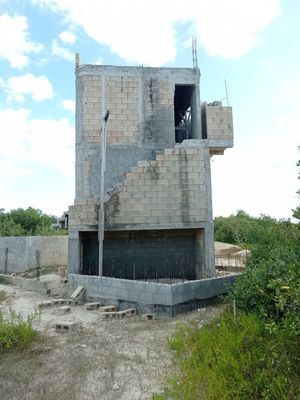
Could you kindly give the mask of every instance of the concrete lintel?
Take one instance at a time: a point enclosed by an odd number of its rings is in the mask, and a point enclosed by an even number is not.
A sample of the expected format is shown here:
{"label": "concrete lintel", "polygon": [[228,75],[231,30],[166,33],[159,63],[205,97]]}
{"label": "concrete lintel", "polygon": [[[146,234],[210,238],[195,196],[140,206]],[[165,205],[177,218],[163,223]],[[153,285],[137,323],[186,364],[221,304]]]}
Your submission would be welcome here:
{"label": "concrete lintel", "polygon": [[109,225],[105,226],[105,230],[108,231],[116,231],[143,230],[158,230],[181,229],[199,229],[206,228],[207,226],[207,222],[203,221],[204,222],[188,223],[171,223],[149,224],[121,224]]}
{"label": "concrete lintel", "polygon": [[181,143],[179,143],[175,144],[174,148],[186,148],[195,147],[206,148],[207,146],[207,140],[203,139],[188,139],[190,140],[185,140]]}
{"label": "concrete lintel", "polygon": [[200,70],[193,68],[177,68],[157,67],[123,66],[103,65],[81,64],[76,69],[76,76],[93,75],[91,76],[103,75],[105,71],[105,76],[128,76],[143,77],[146,75],[156,75],[161,78],[165,74],[170,78],[174,77],[176,81],[176,76],[180,77],[184,81],[188,81],[190,77],[193,77],[196,82],[198,82],[200,77]]}
{"label": "concrete lintel", "polygon": [[225,139],[221,138],[223,139],[208,139],[209,143],[209,148],[223,148],[221,149],[232,148],[233,146],[233,139],[231,138]]}

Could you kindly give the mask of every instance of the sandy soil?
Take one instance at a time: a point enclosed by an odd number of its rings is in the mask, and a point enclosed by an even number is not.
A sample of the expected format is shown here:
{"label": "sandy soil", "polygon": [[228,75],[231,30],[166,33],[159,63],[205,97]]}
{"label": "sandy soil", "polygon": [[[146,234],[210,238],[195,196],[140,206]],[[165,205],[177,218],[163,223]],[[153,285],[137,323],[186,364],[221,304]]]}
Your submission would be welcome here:
{"label": "sandy soil", "polygon": [[[159,318],[149,321],[142,321],[139,315],[118,320],[112,319],[101,319],[97,311],[87,311],[84,305],[71,305],[71,314],[62,314],[58,306],[42,310],[32,324],[41,334],[41,339],[25,352],[5,354],[0,360],[0,400],[51,400],[78,400],[102,399],[107,400],[142,400],[151,399],[153,393],[161,392],[167,375],[171,368],[172,354],[168,347],[167,341],[179,322],[185,323],[192,320],[199,322],[209,320],[219,313],[222,307],[212,307],[171,318]],[[9,319],[10,307],[24,318],[29,314],[35,312],[38,302],[60,296],[65,297],[68,289],[58,276],[52,275],[46,278],[52,285],[52,297],[33,292],[21,290],[7,285],[0,285],[0,297],[1,311],[5,317]],[[59,333],[55,331],[55,323],[73,320],[79,324],[75,332]]]}

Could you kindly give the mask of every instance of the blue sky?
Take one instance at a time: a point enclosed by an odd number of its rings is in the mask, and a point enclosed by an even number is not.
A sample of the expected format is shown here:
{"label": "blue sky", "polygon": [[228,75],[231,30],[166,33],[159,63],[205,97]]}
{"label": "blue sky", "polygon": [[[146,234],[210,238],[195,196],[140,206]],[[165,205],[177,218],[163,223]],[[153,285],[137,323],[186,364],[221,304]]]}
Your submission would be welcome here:
{"label": "blue sky", "polygon": [[214,156],[212,160],[213,215],[228,215],[241,208],[252,215],[267,214],[277,218],[289,218],[298,201],[296,192],[299,187],[296,164],[300,156],[298,149],[300,142],[299,124],[300,118],[300,52],[299,48],[300,26],[299,22],[300,2],[293,0],[186,0],[182,8],[182,2],[175,0],[111,0],[107,2],[99,0],[0,0],[0,207],[7,211],[14,208],[31,206],[59,216],[74,201],[74,52],[80,52],[82,64],[140,65],[176,67],[192,67],[191,37],[196,35],[198,46],[198,62],[201,72],[201,101],[223,100],[226,96],[224,82],[226,78],[230,104],[233,108],[235,141],[234,149],[226,151],[224,156]]}

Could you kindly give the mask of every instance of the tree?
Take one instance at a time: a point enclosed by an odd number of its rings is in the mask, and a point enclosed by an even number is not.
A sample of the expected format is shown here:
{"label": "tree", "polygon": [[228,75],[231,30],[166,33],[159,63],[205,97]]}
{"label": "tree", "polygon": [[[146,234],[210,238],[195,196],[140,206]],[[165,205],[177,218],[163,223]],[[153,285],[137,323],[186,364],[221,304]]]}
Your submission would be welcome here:
{"label": "tree", "polygon": [[45,214],[41,210],[30,207],[26,209],[20,208],[12,210],[9,212],[5,213],[3,209],[0,209],[0,236],[6,236],[49,235],[54,235],[63,233],[67,233],[64,231],[58,231],[53,228],[52,225],[56,220],[55,216]]}

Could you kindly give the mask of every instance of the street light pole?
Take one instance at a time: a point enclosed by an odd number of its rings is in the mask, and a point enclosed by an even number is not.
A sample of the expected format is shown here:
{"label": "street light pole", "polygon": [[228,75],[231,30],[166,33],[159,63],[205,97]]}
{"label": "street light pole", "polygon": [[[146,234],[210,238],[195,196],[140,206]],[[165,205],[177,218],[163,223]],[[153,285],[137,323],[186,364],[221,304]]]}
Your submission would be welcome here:
{"label": "street light pole", "polygon": [[101,276],[103,275],[103,252],[104,230],[105,219],[104,208],[104,193],[106,162],[106,127],[109,116],[109,109],[106,112],[104,116],[105,104],[105,78],[106,77],[102,76],[102,109],[101,130],[100,144],[101,148],[100,150],[101,158],[100,185],[100,201],[98,213],[98,230],[99,252],[99,258],[98,275]]}

